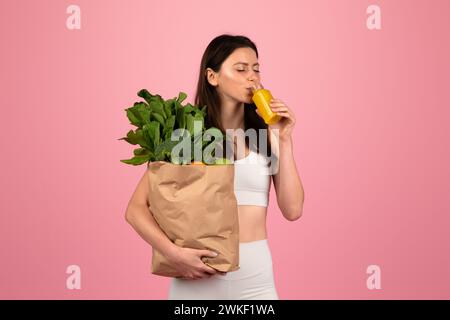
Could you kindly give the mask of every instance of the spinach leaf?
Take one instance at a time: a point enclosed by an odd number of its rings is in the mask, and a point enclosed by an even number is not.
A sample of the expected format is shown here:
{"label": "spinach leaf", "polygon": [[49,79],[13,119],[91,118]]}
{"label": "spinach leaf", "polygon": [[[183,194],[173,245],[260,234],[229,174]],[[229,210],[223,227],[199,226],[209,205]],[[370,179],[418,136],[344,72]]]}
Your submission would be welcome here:
{"label": "spinach leaf", "polygon": [[[131,124],[138,128],[128,131],[126,136],[119,139],[139,147],[133,150],[133,156],[131,159],[119,160],[124,163],[134,165],[140,165],[152,161],[166,161],[174,163],[171,158],[171,153],[173,149],[180,141],[171,141],[172,135],[175,129],[188,129],[190,136],[192,149],[191,156],[191,160],[193,160],[195,142],[196,144],[208,128],[205,128],[205,117],[207,117],[207,107],[206,105],[201,108],[190,103],[182,106],[182,102],[187,98],[187,94],[183,92],[179,92],[178,96],[171,99],[165,100],[158,94],[152,94],[146,89],[142,89],[136,94],[145,101],[134,102],[133,106],[125,109],[127,117]],[[200,121],[201,125],[201,134],[199,133],[194,137],[194,121]],[[202,152],[211,142],[206,140],[201,142]],[[217,127],[212,129],[220,131]]]}

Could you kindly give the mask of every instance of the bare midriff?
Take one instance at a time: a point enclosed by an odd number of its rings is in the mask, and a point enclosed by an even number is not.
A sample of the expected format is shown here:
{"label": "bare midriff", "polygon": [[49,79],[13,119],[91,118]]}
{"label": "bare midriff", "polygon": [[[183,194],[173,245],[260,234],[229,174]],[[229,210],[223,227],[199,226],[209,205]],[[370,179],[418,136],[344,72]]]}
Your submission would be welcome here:
{"label": "bare midriff", "polygon": [[266,229],[266,217],[267,209],[266,207],[250,205],[238,205],[239,227],[239,242],[248,242],[260,240],[267,238]]}
{"label": "bare midriff", "polygon": [[[252,205],[238,205],[239,227],[239,242],[249,242],[266,239],[267,237],[266,227],[266,223],[267,207]],[[245,148],[246,154],[236,158],[240,159],[249,155],[249,149]]]}

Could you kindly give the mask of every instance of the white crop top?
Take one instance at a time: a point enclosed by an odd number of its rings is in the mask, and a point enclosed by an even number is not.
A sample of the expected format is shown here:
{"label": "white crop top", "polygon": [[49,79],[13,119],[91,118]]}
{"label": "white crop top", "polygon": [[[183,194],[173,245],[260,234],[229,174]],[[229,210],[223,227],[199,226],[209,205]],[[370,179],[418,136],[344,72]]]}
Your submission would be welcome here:
{"label": "white crop top", "polygon": [[250,149],[250,152],[248,156],[234,161],[235,170],[234,179],[234,190],[238,205],[254,205],[268,207],[268,202],[271,176],[269,169],[269,158]]}

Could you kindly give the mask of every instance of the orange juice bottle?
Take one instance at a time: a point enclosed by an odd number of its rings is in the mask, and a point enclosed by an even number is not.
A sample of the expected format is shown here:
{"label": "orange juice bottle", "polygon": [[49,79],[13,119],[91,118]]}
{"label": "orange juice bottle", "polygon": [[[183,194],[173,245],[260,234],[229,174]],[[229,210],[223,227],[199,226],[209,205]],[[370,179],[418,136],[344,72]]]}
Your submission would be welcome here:
{"label": "orange juice bottle", "polygon": [[252,99],[266,124],[273,124],[279,121],[281,117],[272,111],[270,107],[270,100],[273,98],[270,91],[264,88],[261,83],[255,83],[252,87],[253,94]]}

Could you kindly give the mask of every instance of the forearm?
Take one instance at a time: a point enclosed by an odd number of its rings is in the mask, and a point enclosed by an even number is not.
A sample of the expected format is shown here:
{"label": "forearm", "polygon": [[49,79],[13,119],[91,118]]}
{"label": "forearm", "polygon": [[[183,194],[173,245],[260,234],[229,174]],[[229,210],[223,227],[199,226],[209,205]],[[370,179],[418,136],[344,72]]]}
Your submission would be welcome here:
{"label": "forearm", "polygon": [[279,166],[278,170],[277,177],[274,181],[275,181],[277,193],[277,202],[284,216],[289,220],[296,220],[301,216],[303,208],[304,198],[304,191],[302,183],[297,170],[293,152],[293,143],[290,137],[287,139],[278,141]]}
{"label": "forearm", "polygon": [[130,204],[127,209],[126,216],[126,220],[143,239],[167,258],[171,259],[176,257],[179,247],[172,242],[162,230],[157,223],[148,207],[144,205],[136,205]]}

